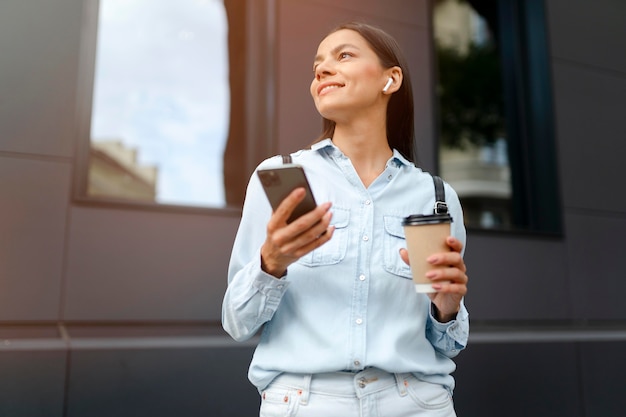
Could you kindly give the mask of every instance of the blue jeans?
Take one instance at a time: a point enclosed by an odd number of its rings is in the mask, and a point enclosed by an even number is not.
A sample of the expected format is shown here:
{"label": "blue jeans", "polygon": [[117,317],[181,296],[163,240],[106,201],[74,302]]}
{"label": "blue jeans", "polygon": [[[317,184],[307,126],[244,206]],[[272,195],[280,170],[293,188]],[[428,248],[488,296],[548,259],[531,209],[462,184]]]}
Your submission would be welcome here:
{"label": "blue jeans", "polygon": [[280,374],[261,394],[261,402],[260,417],[436,417],[456,417],[451,395],[444,386],[421,381],[411,374],[391,374],[376,368],[369,368],[358,373],[344,372],[317,374]]}

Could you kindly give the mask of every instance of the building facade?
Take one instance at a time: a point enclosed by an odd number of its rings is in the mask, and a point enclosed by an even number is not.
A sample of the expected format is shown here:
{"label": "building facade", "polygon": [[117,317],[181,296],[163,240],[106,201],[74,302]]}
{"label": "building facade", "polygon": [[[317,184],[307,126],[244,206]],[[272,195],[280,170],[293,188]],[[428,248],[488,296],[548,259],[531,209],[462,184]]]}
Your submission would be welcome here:
{"label": "building facade", "polygon": [[[255,341],[239,344],[227,337],[219,325],[229,256],[240,214],[238,207],[216,208],[180,207],[86,198],[83,191],[88,137],[81,122],[89,110],[89,81],[93,74],[93,33],[88,31],[98,5],[95,0],[7,1],[0,2],[0,235],[0,416],[62,417],[161,415],[216,416],[256,415],[259,397],[245,377]],[[459,416],[618,416],[626,409],[622,378],[626,367],[619,355],[626,347],[626,279],[621,263],[626,227],[626,200],[621,173],[624,144],[623,122],[626,111],[626,3],[618,0],[545,0],[554,120],[559,211],[563,227],[555,234],[469,230],[466,257],[470,279],[467,303],[472,323],[470,346],[457,359],[455,400]],[[247,178],[260,158],[306,147],[320,130],[320,121],[309,98],[310,66],[317,44],[328,30],[343,20],[362,19],[388,29],[404,47],[411,67],[416,99],[416,135],[422,168],[437,172],[438,156],[432,37],[432,3],[427,0],[260,0],[240,0],[237,4],[249,24],[243,42],[256,47],[248,49],[245,79],[257,88],[245,91],[245,124],[241,134],[241,168]]]}

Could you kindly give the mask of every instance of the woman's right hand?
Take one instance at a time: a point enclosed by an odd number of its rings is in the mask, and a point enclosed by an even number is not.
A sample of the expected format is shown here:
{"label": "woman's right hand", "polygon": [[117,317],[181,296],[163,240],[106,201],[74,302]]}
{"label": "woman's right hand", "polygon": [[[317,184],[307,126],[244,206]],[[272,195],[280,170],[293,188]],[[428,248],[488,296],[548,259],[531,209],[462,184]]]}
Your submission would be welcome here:
{"label": "woman's right hand", "polygon": [[303,215],[288,225],[287,220],[295,208],[305,197],[305,188],[295,188],[281,203],[273,213],[267,225],[267,237],[261,249],[261,266],[264,271],[278,278],[284,276],[288,266],[309,252],[319,247],[331,239],[335,228],[330,225],[332,214],[329,210],[331,206],[330,202],[324,203],[318,206],[313,210]]}

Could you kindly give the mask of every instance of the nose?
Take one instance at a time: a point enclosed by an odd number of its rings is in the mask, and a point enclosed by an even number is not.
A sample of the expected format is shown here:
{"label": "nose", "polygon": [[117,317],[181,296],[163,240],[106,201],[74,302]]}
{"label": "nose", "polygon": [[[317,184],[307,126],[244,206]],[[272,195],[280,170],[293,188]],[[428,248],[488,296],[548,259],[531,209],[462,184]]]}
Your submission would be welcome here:
{"label": "nose", "polygon": [[328,60],[323,60],[319,62],[318,62],[315,68],[315,78],[318,80],[322,79],[325,76],[332,75],[334,71],[334,69]]}

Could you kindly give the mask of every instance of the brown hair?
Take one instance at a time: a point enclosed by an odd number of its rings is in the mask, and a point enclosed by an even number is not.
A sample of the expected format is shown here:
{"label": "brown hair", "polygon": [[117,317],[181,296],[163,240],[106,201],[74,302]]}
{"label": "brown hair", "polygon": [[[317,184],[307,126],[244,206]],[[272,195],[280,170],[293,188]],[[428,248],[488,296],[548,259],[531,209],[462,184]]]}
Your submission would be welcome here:
{"label": "brown hair", "polygon": [[[387,139],[390,147],[396,149],[406,158],[411,161],[415,161],[416,155],[414,137],[414,106],[412,89],[407,62],[396,40],[391,36],[381,29],[361,22],[349,22],[340,25],[330,31],[329,35],[340,30],[353,30],[362,36],[368,43],[380,60],[382,66],[387,69],[396,66],[401,68],[403,75],[403,81],[398,91],[392,94],[387,107],[386,125]],[[315,142],[334,136],[335,122],[323,117],[323,129],[321,134]]]}

